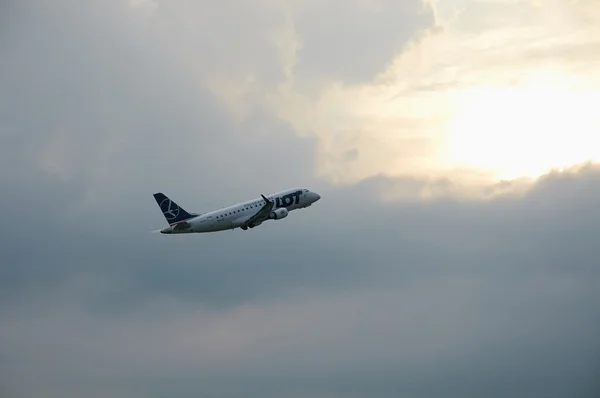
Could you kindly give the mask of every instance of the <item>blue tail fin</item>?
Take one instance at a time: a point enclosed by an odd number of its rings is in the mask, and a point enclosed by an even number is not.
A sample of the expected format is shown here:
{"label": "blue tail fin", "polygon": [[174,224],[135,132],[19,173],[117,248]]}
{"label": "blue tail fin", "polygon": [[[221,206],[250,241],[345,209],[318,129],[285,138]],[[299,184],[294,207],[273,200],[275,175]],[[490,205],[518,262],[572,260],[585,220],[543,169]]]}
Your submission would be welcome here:
{"label": "blue tail fin", "polygon": [[161,192],[153,194],[153,195],[163,214],[165,218],[170,225],[173,225],[183,221],[186,221],[199,215],[194,213],[189,213],[179,206],[165,195]]}

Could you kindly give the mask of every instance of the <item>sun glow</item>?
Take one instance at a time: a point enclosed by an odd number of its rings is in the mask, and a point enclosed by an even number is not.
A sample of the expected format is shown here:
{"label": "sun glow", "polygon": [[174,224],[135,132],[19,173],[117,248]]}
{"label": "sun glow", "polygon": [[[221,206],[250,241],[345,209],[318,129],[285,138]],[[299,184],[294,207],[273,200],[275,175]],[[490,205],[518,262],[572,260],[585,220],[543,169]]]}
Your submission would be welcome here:
{"label": "sun glow", "polygon": [[539,74],[523,86],[479,87],[465,90],[455,95],[457,113],[450,125],[448,150],[450,163],[462,167],[481,169],[491,172],[499,179],[511,179],[519,177],[537,177],[552,169],[560,169],[588,161],[597,161],[600,157],[600,116],[599,112],[600,94],[596,91],[586,91],[567,79],[545,74]]}

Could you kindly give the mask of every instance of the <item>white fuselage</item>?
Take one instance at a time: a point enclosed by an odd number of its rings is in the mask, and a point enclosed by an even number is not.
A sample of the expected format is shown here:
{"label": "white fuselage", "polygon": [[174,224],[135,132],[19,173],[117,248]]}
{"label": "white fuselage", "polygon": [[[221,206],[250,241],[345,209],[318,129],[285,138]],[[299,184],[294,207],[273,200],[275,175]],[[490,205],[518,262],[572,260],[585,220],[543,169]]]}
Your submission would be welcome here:
{"label": "white fuselage", "polygon": [[[169,234],[174,233],[198,233],[222,231],[234,229],[240,227],[247,228],[243,225],[264,206],[266,202],[265,202],[262,197],[240,203],[213,211],[201,214],[187,221],[187,225],[186,229],[177,231],[173,225],[160,232]],[[287,217],[287,212],[311,206],[315,202],[321,198],[318,194],[304,188],[296,188],[265,195],[270,201],[274,201],[274,205],[272,211],[276,213],[270,219],[277,219]],[[250,227],[261,225],[262,221]],[[277,217],[278,213],[282,217]]]}

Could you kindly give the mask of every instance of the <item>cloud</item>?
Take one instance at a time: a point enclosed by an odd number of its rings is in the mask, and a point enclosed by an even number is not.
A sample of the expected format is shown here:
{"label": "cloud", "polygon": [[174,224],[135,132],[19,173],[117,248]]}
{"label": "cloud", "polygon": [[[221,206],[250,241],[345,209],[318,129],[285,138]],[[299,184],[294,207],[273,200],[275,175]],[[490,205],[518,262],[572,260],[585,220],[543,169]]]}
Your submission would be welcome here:
{"label": "cloud", "polygon": [[[332,294],[322,291],[308,295],[284,295],[266,302],[250,302],[216,313],[203,309],[202,305],[187,303],[157,294],[127,313],[104,315],[82,305],[80,294],[67,294],[60,299],[20,306],[18,313],[5,314],[3,341],[12,349],[4,351],[12,384],[31,391],[32,385],[18,379],[19,373],[38,381],[42,391],[70,396],[86,390],[126,396],[159,396],[170,390],[177,397],[199,392],[235,396],[315,395],[342,396],[396,396],[399,390],[409,395],[461,396],[464,392],[497,396],[519,392],[557,396],[583,396],[594,388],[594,379],[590,372],[596,365],[598,323],[594,304],[598,290],[580,274],[544,274],[526,266],[519,271],[503,269],[480,270],[469,275],[451,269],[444,273],[421,272],[417,277],[386,272],[388,285],[348,290]],[[385,270],[372,261],[365,273]],[[36,358],[21,365],[9,359]],[[536,382],[546,379],[545,387]]]}
{"label": "cloud", "polygon": [[423,1],[415,0],[401,2],[387,1],[366,2],[362,1],[337,1],[325,2],[315,1],[303,3],[294,14],[294,23],[302,44],[298,54],[298,61],[294,72],[301,82],[308,81],[320,77],[351,84],[369,82],[377,75],[414,39],[415,35],[431,27],[434,23],[432,11]]}
{"label": "cloud", "polygon": [[[289,128],[265,114],[256,112],[241,126],[231,119],[228,111],[206,87],[195,84],[189,65],[173,55],[179,48],[169,46],[165,35],[153,29],[153,20],[120,2],[87,5],[64,1],[45,7],[22,1],[11,8],[12,22],[5,27],[11,40],[6,45],[7,62],[0,77],[5,94],[0,97],[3,120],[2,125],[1,174],[6,202],[22,210],[8,212],[6,222],[12,225],[10,242],[29,242],[27,246],[7,243],[4,258],[15,266],[3,269],[6,289],[18,289],[32,280],[60,279],[77,268],[123,267],[121,256],[134,254],[137,249],[115,251],[111,266],[89,254],[105,250],[93,243],[94,234],[101,230],[128,237],[128,231],[153,230],[163,221],[150,194],[159,190],[166,192],[184,207],[200,211],[217,207],[226,196],[234,203],[248,196],[280,189],[291,181],[294,186],[309,177],[314,161],[313,142],[296,138]],[[156,220],[146,219],[148,211],[157,216]],[[79,242],[87,234],[92,241]],[[52,265],[38,261],[44,256]],[[80,243],[65,246],[65,241]],[[95,220],[87,226],[85,220]]]}
{"label": "cloud", "polygon": [[[11,61],[5,67],[2,79],[9,95],[1,97],[6,116],[4,126],[6,144],[3,159],[3,174],[10,178],[8,170],[21,168],[42,178],[47,176],[66,183],[79,179],[89,190],[86,200],[100,197],[115,204],[132,184],[169,190],[185,181],[195,180],[199,170],[210,170],[204,182],[191,185],[209,195],[201,185],[220,186],[233,193],[243,185],[227,183],[234,176],[250,178],[268,173],[275,186],[285,182],[277,178],[302,178],[303,169],[292,166],[301,162],[311,164],[312,142],[297,139],[289,128],[262,112],[256,112],[241,126],[230,120],[230,114],[205,86],[195,79],[192,63],[185,63],[177,56],[187,48],[164,41],[170,37],[156,28],[153,21],[142,17],[119,2],[107,2],[103,7],[69,2],[58,3],[47,9],[30,7],[26,1],[14,11],[15,20],[22,21],[10,31],[15,38],[7,49]],[[282,151],[291,142],[297,150],[293,157]],[[270,183],[266,186],[253,186],[257,190],[275,190]],[[228,157],[231,167],[222,167],[221,158]],[[257,144],[262,140],[270,141],[271,147]]]}
{"label": "cloud", "polygon": [[[200,392],[232,396],[346,396],[397,396],[398,390],[410,395],[459,396],[466,392],[499,396],[520,392],[558,396],[583,396],[595,388],[593,375],[598,348],[597,279],[596,216],[599,170],[593,167],[566,174],[549,175],[523,198],[509,197],[482,202],[457,202],[440,199],[427,203],[380,202],[378,192],[369,184],[343,188],[323,187],[319,206],[286,219],[286,225],[273,223],[246,234],[235,232],[168,240],[153,234],[144,239],[132,229],[107,230],[89,225],[68,225],[64,218],[44,243],[51,251],[41,251],[42,240],[34,240],[28,248],[29,256],[18,267],[39,263],[55,278],[53,284],[34,271],[21,280],[10,280],[13,289],[4,290],[2,343],[6,385],[29,396],[37,391],[66,396],[90,390],[98,394],[157,396],[169,391],[182,396]],[[12,234],[4,234],[3,253],[10,253]],[[148,213],[132,218],[132,224],[143,224]],[[37,387],[25,381],[30,379],[38,380]],[[76,228],[77,234],[59,235]]]}
{"label": "cloud", "polygon": [[[114,3],[92,12],[75,3],[62,3],[47,11],[83,23],[52,26],[52,19],[38,21],[39,28],[67,37],[87,23],[96,30],[84,31],[72,41],[57,41],[38,50],[54,49],[44,57],[47,66],[61,63],[65,54],[75,54],[81,68],[71,70],[69,78],[57,76],[37,86],[44,92],[60,93],[78,83],[82,98],[90,82],[77,75],[107,72],[104,89],[94,88],[93,94],[104,99],[103,106],[88,111],[88,118],[96,117],[100,136],[107,139],[92,154],[80,150],[77,160],[97,156],[114,157],[123,138],[121,132],[133,123],[128,114],[114,109],[113,93],[136,104],[135,92],[157,101],[154,109],[138,108],[149,113],[147,124],[168,107],[178,116],[163,125],[143,126],[148,132],[187,131],[186,142],[196,142],[198,129],[210,126],[207,116],[194,112],[196,102],[212,101],[212,113],[222,112],[225,125],[215,125],[211,141],[224,137],[221,131],[237,129],[236,140],[214,141],[215,146],[235,142],[242,146],[255,144],[247,125],[256,122],[257,133],[279,137],[278,131],[310,138],[304,157],[314,156],[317,175],[336,183],[348,183],[378,175],[460,180],[472,192],[501,178],[536,177],[554,167],[566,167],[599,157],[592,149],[597,125],[590,110],[597,101],[594,91],[598,83],[593,67],[598,24],[593,2],[550,3],[530,2],[417,2],[341,3],[261,1],[248,6],[226,2],[208,5],[189,1]],[[65,177],[72,172],[62,142],[78,142],[64,130],[39,150],[38,163],[50,172]],[[15,69],[6,64],[9,91],[45,101],[45,95],[17,86],[23,73],[19,61],[32,54],[18,37],[11,44]],[[498,147],[502,151],[520,149],[511,163],[491,155]],[[570,121],[577,125],[577,139],[567,144],[563,135]],[[113,14],[118,21],[113,35],[95,35],[111,23]],[[120,123],[105,127],[98,121],[111,119],[105,113],[120,114]],[[54,127],[50,118],[35,129],[72,129],[64,124]],[[532,156],[540,140],[551,137],[541,156]],[[152,150],[166,154],[183,150],[178,146]],[[355,149],[362,155],[349,164],[346,154]],[[6,137],[15,134],[15,122],[5,125]],[[125,78],[127,68],[138,71],[134,79]],[[124,67],[113,64],[103,59],[124,60]],[[40,62],[28,62],[33,74]],[[11,37],[22,28],[16,27],[4,37]],[[89,129],[90,125],[74,125],[77,130]],[[158,84],[167,75],[171,84]],[[201,155],[205,160],[215,155],[209,152]],[[267,157],[252,155],[250,161]],[[217,98],[199,98],[207,93]],[[14,147],[16,139],[5,143]]]}
{"label": "cloud", "polygon": [[[397,106],[371,100],[396,96],[398,86],[365,83],[399,51],[403,68],[423,43],[422,29],[445,21],[445,10],[438,5],[413,19],[417,4],[353,3],[338,16],[340,4],[265,2],[241,5],[231,13],[232,3],[160,2],[121,2],[83,3],[65,0],[42,7],[26,1],[10,4],[0,38],[7,61],[0,66],[0,179],[3,189],[4,227],[0,233],[0,357],[0,393],[4,396],[96,396],[353,397],[505,395],[585,396],[597,391],[598,348],[598,211],[600,169],[592,164],[530,181],[491,182],[473,189],[452,178],[425,178],[410,170],[398,174],[387,169],[391,157],[416,164],[433,149],[430,139],[414,131],[432,130],[427,109],[418,107],[431,98],[399,95],[408,112],[372,121],[378,106],[393,113]],[[204,211],[293,185],[304,185],[323,195],[317,205],[256,229],[188,237],[149,234],[165,223],[151,194],[160,189],[189,211]],[[382,41],[364,40],[348,23],[329,36],[308,24],[316,17],[341,21],[360,16],[361,30]],[[351,69],[341,68],[341,60],[355,55],[335,44],[351,36],[368,56]],[[410,20],[396,36],[388,33],[394,14]],[[398,122],[406,134],[398,139],[382,132]],[[347,182],[348,172],[361,181],[350,184],[329,184],[330,177]],[[438,83],[424,74],[413,84]],[[319,45],[335,50],[321,58]],[[308,88],[295,89],[299,81],[309,82]]]}
{"label": "cloud", "polygon": [[[288,121],[303,134],[317,137],[319,175],[335,183],[351,183],[380,174],[395,176],[409,175],[416,178],[453,178],[471,186],[486,185],[503,178],[536,177],[552,169],[598,159],[599,154],[588,148],[597,147],[595,140],[598,125],[591,110],[595,103],[599,81],[596,74],[598,35],[597,11],[592,2],[429,1],[436,24],[415,31],[403,44],[375,75],[367,80],[340,83],[334,78],[320,85],[319,94],[305,95],[300,87],[285,91],[273,102],[281,118]],[[346,164],[343,154],[354,147],[361,151],[361,158],[350,166]],[[514,152],[517,147],[520,151],[510,160],[496,158],[495,153]],[[577,131],[577,139],[569,141],[566,130]],[[549,138],[550,145],[541,149],[539,142]],[[485,173],[485,179],[473,177]],[[381,13],[394,13],[388,8]]]}

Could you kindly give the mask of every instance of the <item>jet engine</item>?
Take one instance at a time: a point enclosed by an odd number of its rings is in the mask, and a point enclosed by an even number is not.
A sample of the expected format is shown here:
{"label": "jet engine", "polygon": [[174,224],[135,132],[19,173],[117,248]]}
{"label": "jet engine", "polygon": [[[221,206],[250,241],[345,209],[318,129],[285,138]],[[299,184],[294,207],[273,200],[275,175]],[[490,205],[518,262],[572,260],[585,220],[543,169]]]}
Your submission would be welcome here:
{"label": "jet engine", "polygon": [[289,213],[287,209],[285,208],[280,208],[271,212],[269,216],[270,219],[278,220],[283,218],[287,217],[288,213]]}

